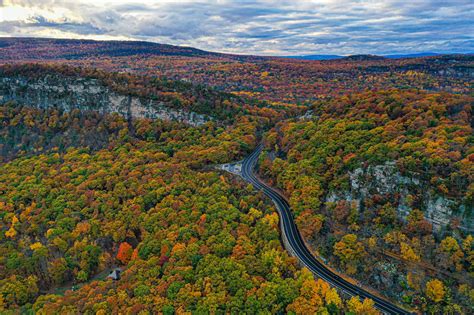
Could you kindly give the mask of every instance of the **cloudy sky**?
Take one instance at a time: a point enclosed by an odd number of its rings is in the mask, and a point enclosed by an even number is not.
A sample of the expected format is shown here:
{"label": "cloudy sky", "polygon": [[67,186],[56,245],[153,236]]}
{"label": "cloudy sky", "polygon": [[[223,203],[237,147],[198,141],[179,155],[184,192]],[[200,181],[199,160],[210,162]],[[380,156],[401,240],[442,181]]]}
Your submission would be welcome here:
{"label": "cloudy sky", "polygon": [[239,1],[223,0],[182,1],[178,0],[115,0],[0,0],[0,36],[21,36],[74,38],[145,40],[163,43],[185,45],[213,51],[249,54],[281,55],[373,53],[378,54],[425,52],[474,52],[474,0],[468,0],[305,0],[243,0]]}

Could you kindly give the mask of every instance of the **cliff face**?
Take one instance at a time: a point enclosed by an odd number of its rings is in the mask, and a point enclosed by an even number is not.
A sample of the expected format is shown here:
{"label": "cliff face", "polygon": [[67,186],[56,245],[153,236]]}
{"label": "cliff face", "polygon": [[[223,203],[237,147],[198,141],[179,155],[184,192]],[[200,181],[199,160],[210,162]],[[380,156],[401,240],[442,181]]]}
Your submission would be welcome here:
{"label": "cliff face", "polygon": [[456,200],[437,194],[429,188],[429,184],[423,180],[418,178],[415,173],[410,176],[402,176],[393,162],[389,162],[382,165],[370,166],[366,168],[359,168],[349,173],[350,181],[350,189],[347,191],[334,191],[329,194],[326,199],[327,202],[333,202],[341,200],[354,201],[360,209],[362,201],[375,195],[392,195],[397,201],[397,212],[403,219],[407,216],[413,208],[409,201],[413,195],[423,196],[417,206],[423,210],[425,214],[425,218],[432,223],[435,230],[439,230],[444,227],[450,224],[452,218],[457,217],[461,219],[461,228],[471,231],[474,230],[474,222],[472,216],[461,200]]}
{"label": "cliff face", "polygon": [[119,94],[102,84],[96,79],[65,77],[50,75],[37,79],[33,79],[20,76],[0,78],[0,103],[13,100],[25,105],[43,109],[56,108],[68,111],[75,109],[96,111],[100,113],[118,113],[128,118],[147,118],[180,121],[195,126],[201,125],[212,119],[208,116],[168,107],[162,102]]}

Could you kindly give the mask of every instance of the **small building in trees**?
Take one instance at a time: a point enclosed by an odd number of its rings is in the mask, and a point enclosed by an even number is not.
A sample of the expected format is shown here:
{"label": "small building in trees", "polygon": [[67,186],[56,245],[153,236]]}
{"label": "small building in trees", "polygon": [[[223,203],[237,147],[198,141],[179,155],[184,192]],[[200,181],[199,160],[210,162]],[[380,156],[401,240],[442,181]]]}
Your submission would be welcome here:
{"label": "small building in trees", "polygon": [[115,281],[118,280],[120,280],[121,274],[121,270],[120,268],[117,268],[113,269],[111,273],[106,277],[109,278]]}

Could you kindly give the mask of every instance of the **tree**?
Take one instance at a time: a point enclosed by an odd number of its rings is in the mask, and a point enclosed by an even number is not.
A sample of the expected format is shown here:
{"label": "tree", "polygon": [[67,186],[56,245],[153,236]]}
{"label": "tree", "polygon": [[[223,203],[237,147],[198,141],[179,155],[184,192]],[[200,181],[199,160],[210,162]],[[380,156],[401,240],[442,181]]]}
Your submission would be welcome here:
{"label": "tree", "polygon": [[361,302],[359,297],[358,296],[354,296],[347,302],[347,306],[349,310],[349,311],[354,313],[357,315],[375,315],[380,313],[375,309],[374,305],[374,301],[370,299],[365,299]]}
{"label": "tree", "polygon": [[294,212],[298,215],[302,212],[306,210],[312,211],[314,212],[318,210],[321,203],[320,198],[323,193],[320,183],[317,179],[312,177],[306,176],[302,176],[297,178],[294,184],[295,189],[291,194],[290,200],[290,204]]}
{"label": "tree", "polygon": [[425,291],[428,298],[437,303],[443,300],[444,297],[446,292],[444,284],[439,280],[437,279],[433,279],[429,281],[428,281],[426,285],[426,289]]}
{"label": "tree", "polygon": [[335,308],[340,309],[342,306],[342,301],[340,297],[335,288],[330,288],[332,289],[328,290],[325,296],[325,302],[326,302],[328,306],[337,307]]}
{"label": "tree", "polygon": [[347,234],[338,242],[334,244],[334,254],[339,257],[342,264],[345,265],[347,273],[351,274],[355,273],[357,269],[357,265],[360,259],[366,255],[365,249],[362,243],[357,241],[357,236],[354,234]]}
{"label": "tree", "polygon": [[409,261],[413,262],[417,262],[420,261],[420,256],[417,254],[415,252],[412,248],[411,246],[404,242],[401,242],[400,245],[400,250],[402,258]]}
{"label": "tree", "polygon": [[462,246],[463,244],[463,249],[466,254],[466,260],[468,264],[468,271],[472,271],[474,268],[474,250],[472,249],[473,243],[474,245],[473,238],[473,237],[470,233],[463,241]]}
{"label": "tree", "polygon": [[413,209],[407,217],[408,223],[405,229],[406,229],[407,233],[413,235],[428,235],[432,233],[432,224],[424,218],[424,215],[422,211],[418,209]]}
{"label": "tree", "polygon": [[17,230],[16,232],[15,226],[19,221],[17,217],[15,215],[12,217],[12,221],[11,224],[10,229],[5,232],[5,236],[9,237],[10,238],[14,238],[17,234]]}
{"label": "tree", "polygon": [[119,249],[116,257],[122,264],[126,265],[129,261],[131,258],[133,252],[133,248],[132,247],[129,243],[125,242],[122,242],[119,247]]}
{"label": "tree", "polygon": [[301,232],[305,238],[311,239],[315,238],[320,231],[322,227],[324,220],[324,216],[319,214],[315,214],[310,210],[305,210],[296,218],[296,222]]}
{"label": "tree", "polygon": [[80,270],[77,274],[76,276],[76,280],[79,282],[84,282],[88,280],[89,276],[87,272],[83,270]]}
{"label": "tree", "polygon": [[287,307],[287,311],[299,314],[314,314],[327,311],[329,305],[333,308],[337,309],[342,306],[342,302],[336,290],[330,287],[329,284],[320,279],[315,281],[311,274],[305,269],[303,269],[300,276],[302,281],[300,289],[300,295]]}
{"label": "tree", "polygon": [[54,283],[59,284],[63,282],[65,277],[65,275],[68,269],[66,260],[63,258],[59,258],[54,260],[50,263],[48,268],[48,272],[53,280]]}
{"label": "tree", "polygon": [[425,275],[424,272],[420,271],[415,271],[417,272],[408,272],[407,277],[407,283],[409,287],[415,290],[420,291],[422,282]]}
{"label": "tree", "polygon": [[440,260],[442,265],[448,268],[455,265],[456,270],[460,271],[462,268],[461,262],[464,255],[456,239],[449,236],[442,240],[439,246],[439,251],[441,255]]}

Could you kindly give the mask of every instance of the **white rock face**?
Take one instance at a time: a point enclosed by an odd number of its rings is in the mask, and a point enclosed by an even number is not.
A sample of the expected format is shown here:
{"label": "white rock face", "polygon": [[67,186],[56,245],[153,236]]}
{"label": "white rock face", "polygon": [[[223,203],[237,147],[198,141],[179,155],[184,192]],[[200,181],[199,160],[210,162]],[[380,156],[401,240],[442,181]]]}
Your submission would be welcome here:
{"label": "white rock face", "polygon": [[145,118],[180,121],[195,126],[199,126],[213,119],[211,117],[179,109],[167,107],[164,103],[151,100],[144,100],[137,97],[133,97],[125,95],[121,95],[102,85],[96,79],[72,78],[68,78],[61,80],[50,76],[35,81],[24,78],[13,78],[5,77],[0,80],[0,100],[3,102],[14,100],[32,107],[43,108],[56,108],[68,111],[73,109],[88,110],[93,110],[103,113],[118,113],[128,118]]}
{"label": "white rock face", "polygon": [[[400,192],[405,189],[409,185],[419,185],[419,181],[416,179],[401,176],[398,171],[394,162],[389,162],[383,165],[370,166],[365,170],[361,168],[356,169],[355,171],[349,174],[350,176],[351,185],[353,189],[357,190],[363,195],[368,195],[369,191],[374,191],[379,194],[384,194],[396,192]],[[368,178],[374,178],[373,182],[367,180]]]}
{"label": "white rock face", "polygon": [[425,217],[431,221],[434,225],[439,226],[446,225],[449,221],[447,222],[452,215],[452,209],[456,207],[456,203],[453,201],[439,196],[437,197],[432,197],[427,200],[427,208],[425,213]]}
{"label": "white rock face", "polygon": [[388,194],[392,195],[397,194],[399,195],[397,210],[400,217],[404,218],[410,213],[411,209],[407,201],[409,195],[422,192],[424,203],[424,211],[426,219],[432,223],[434,228],[438,230],[449,224],[452,217],[457,216],[462,218],[461,227],[472,231],[474,226],[472,218],[463,217],[466,212],[464,206],[460,202],[436,195],[428,189],[429,184],[423,182],[414,174],[410,177],[402,176],[398,170],[394,162],[388,162],[382,165],[370,166],[367,169],[359,168],[350,173],[350,191],[334,191],[329,193],[326,198],[325,202],[335,202],[340,200],[351,201],[355,201],[359,207],[361,200],[376,194],[384,195]]}

